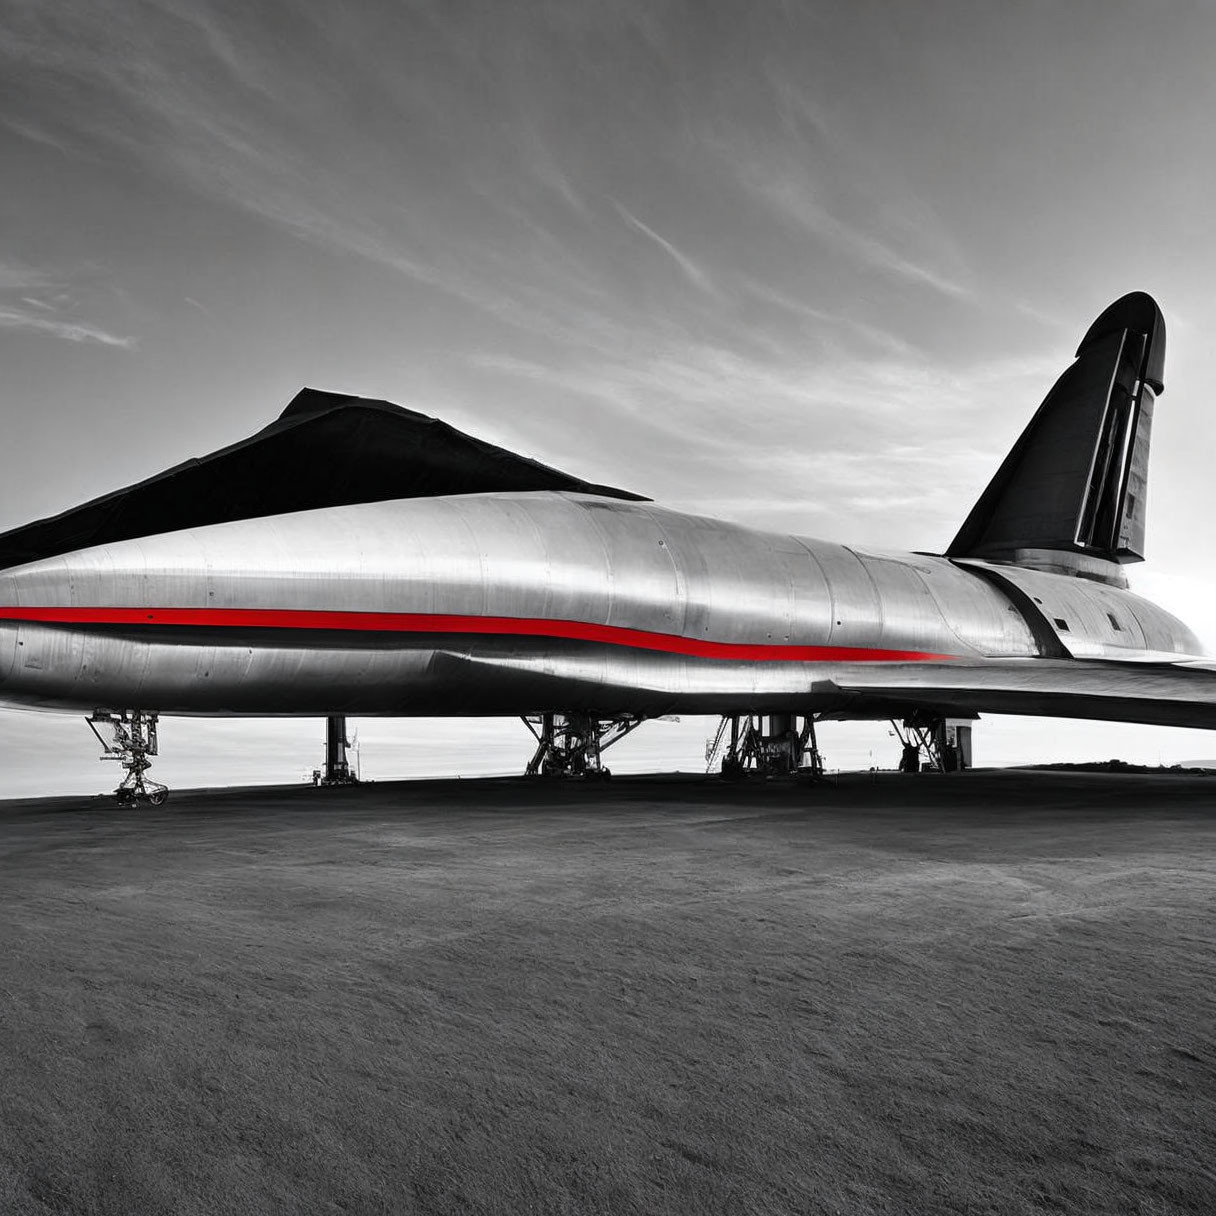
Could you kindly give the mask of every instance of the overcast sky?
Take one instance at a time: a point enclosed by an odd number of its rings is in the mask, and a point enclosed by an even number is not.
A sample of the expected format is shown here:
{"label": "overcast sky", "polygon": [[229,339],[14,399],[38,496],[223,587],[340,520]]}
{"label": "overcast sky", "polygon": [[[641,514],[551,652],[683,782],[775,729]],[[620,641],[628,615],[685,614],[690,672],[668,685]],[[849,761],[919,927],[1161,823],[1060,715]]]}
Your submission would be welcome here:
{"label": "overcast sky", "polygon": [[[941,550],[1101,308],[1130,289],[1154,293],[1168,318],[1167,386],[1155,420],[1147,562],[1133,580],[1209,634],[1208,579],[1216,568],[1209,349],[1215,325],[1216,7],[1197,3],[842,3],[485,2],[310,4],[0,0],[0,529],[57,511],[243,437],[267,423],[303,384],[393,399],[591,480],[634,489],[675,507],[858,544]],[[984,727],[979,759],[1014,761],[1072,752],[1170,760],[1216,755],[1216,740],[1194,733],[999,722]],[[84,725],[2,713],[0,793],[102,783]],[[180,781],[240,777],[224,725],[172,724],[160,770]],[[421,750],[402,723],[368,726],[380,745],[381,773],[475,768],[499,743],[466,757],[449,727]],[[315,723],[239,727],[267,778],[290,779],[314,762]],[[702,725],[653,726],[655,756],[691,767],[701,749]],[[842,763],[888,741],[872,727],[839,743]]]}

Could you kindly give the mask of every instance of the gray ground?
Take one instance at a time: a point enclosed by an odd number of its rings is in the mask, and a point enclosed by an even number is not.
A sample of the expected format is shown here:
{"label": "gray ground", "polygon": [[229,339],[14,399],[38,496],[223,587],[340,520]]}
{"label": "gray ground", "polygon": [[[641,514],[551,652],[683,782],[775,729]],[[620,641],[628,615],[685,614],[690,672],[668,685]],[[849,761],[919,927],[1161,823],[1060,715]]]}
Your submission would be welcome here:
{"label": "gray ground", "polygon": [[163,810],[117,810],[95,799],[0,804],[0,1212],[631,1212],[1208,1213],[1216,1210],[1216,779],[1013,773],[851,779],[823,788],[633,778],[600,786],[492,781],[397,784],[334,792],[300,788],[177,795]]}

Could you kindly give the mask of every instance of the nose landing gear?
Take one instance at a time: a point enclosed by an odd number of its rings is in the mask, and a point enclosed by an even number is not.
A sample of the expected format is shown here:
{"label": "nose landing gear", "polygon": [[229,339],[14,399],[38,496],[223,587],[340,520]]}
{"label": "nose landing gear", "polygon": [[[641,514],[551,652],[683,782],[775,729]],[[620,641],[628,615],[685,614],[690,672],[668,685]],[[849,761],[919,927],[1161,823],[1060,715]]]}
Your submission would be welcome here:
{"label": "nose landing gear", "polygon": [[[143,801],[155,806],[164,804],[169,794],[168,787],[145,776],[151,765],[150,756],[157,756],[157,714],[153,712],[135,711],[118,714],[99,710],[85,720],[104,749],[102,760],[116,760],[125,771],[124,777],[114,792],[116,801],[121,805],[136,805]],[[98,726],[107,728],[112,734],[112,742],[107,742]]]}

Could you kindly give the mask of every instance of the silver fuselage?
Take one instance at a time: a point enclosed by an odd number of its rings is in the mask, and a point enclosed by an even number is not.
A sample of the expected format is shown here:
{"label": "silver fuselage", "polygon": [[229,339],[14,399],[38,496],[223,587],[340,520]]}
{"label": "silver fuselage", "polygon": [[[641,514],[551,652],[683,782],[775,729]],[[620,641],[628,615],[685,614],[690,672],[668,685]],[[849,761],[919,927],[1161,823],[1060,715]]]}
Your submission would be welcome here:
{"label": "silver fuselage", "polygon": [[0,701],[60,710],[141,709],[188,715],[499,715],[578,710],[599,713],[842,711],[860,703],[846,690],[890,674],[933,688],[960,686],[959,672],[1049,670],[1127,670],[1128,659],[1152,665],[1200,654],[1197,640],[1180,621],[1130,592],[1078,578],[915,554],[893,554],[761,531],[639,503],[571,493],[537,492],[408,499],[259,518],[104,545],[0,572]]}

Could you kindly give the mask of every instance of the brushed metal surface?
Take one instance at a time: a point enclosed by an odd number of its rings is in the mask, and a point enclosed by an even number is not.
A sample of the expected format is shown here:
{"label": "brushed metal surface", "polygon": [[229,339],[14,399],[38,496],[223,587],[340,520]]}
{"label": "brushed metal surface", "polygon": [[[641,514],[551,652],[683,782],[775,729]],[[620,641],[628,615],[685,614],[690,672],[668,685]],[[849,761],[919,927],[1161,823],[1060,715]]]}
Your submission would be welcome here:
{"label": "brushed metal surface", "polygon": [[[512,714],[583,709],[607,713],[725,712],[744,709],[806,711],[855,703],[858,694],[841,692],[839,663],[700,658],[596,642],[468,634],[339,635],[285,631],[73,626],[4,622],[4,608],[257,609],[440,614],[583,622],[717,643],[861,648],[951,655],[956,665],[1031,659],[1040,653],[1032,629],[1010,597],[991,581],[938,556],[882,553],[766,532],[637,503],[570,493],[538,492],[402,500],[242,521],[108,545],[0,572],[0,700],[66,710],[141,708],[179,714]],[[1135,646],[1197,654],[1193,635],[1169,615],[1128,593],[1051,574],[1024,571],[1026,594],[1073,614],[1075,654],[1135,653]],[[947,681],[951,662],[918,665],[917,688]],[[1126,639],[1111,641],[1101,632],[1108,613],[1126,621]]]}
{"label": "brushed metal surface", "polygon": [[1147,651],[1153,654],[1201,654],[1201,646],[1195,635],[1183,622],[1151,602],[1131,592],[1082,578],[1069,577],[1003,564],[963,560],[960,565],[981,567],[1021,589],[1034,605],[1067,652],[1076,658],[1120,658]]}

